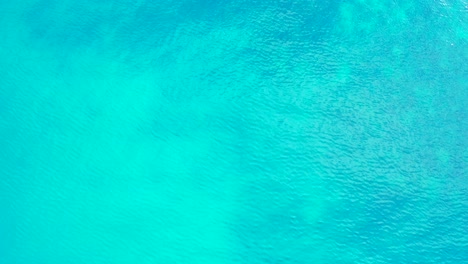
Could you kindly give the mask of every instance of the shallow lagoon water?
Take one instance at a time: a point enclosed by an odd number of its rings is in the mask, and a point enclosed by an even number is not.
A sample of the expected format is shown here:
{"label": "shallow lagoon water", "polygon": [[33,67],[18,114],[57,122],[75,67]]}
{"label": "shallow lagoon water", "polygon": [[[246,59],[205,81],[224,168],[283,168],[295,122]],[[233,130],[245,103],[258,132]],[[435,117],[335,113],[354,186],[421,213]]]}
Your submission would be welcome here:
{"label": "shallow lagoon water", "polygon": [[466,1],[304,1],[209,1],[171,1],[24,0],[0,2],[0,263],[224,263],[465,263],[467,259],[468,194],[467,162],[468,14]]}

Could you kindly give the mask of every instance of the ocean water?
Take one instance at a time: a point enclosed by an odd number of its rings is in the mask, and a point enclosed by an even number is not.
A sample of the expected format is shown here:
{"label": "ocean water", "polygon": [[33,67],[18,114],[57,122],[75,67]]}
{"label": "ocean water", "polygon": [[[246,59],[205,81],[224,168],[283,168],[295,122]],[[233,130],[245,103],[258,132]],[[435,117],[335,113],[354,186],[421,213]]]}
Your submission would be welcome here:
{"label": "ocean water", "polygon": [[419,1],[415,0],[286,0],[179,0],[80,0],[0,0],[0,264],[128,263],[196,264],[435,263],[468,263],[468,2],[464,0]]}

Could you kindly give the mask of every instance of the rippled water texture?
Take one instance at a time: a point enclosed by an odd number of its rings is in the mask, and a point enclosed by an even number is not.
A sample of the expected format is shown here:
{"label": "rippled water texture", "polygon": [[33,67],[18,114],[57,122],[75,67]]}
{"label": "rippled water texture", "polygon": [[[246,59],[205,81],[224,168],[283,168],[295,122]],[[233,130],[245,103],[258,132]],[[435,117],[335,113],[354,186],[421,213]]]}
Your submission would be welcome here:
{"label": "rippled water texture", "polygon": [[0,264],[128,263],[196,264],[429,263],[468,263],[468,115],[468,2],[464,0],[429,1],[409,0],[337,0],[333,1],[299,0],[281,1],[259,0],[118,0],[110,1],[88,0],[1,0],[0,5]]}

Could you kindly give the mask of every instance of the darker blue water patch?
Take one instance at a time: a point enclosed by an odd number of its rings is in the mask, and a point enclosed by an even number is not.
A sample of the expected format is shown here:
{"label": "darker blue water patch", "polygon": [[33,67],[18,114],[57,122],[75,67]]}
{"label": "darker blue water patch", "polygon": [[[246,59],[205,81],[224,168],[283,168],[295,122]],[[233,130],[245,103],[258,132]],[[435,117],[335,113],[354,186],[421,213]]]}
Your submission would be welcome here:
{"label": "darker blue water patch", "polygon": [[[94,6],[83,3],[75,3],[68,5],[59,1],[49,0],[40,0],[30,7],[25,13],[24,20],[31,38],[58,49],[71,49],[91,47],[102,49],[118,49],[123,52],[131,51],[138,54],[140,50],[157,50],[178,31],[192,33],[208,34],[211,29],[230,26],[262,29],[257,36],[270,45],[276,46],[286,42],[292,42],[296,49],[311,42],[316,42],[327,33],[337,15],[338,9],[338,3],[324,3],[320,1],[297,1],[290,3],[270,3],[260,2],[252,5],[250,1],[213,2],[209,1],[188,1],[164,3],[145,2],[127,7],[128,3],[124,1],[118,1],[114,3],[101,3]],[[102,37],[112,35],[112,42],[107,42]],[[260,42],[252,45],[262,45]],[[172,45],[178,46],[175,41]],[[106,47],[102,45],[111,45]]]}
{"label": "darker blue water patch", "polygon": [[[85,4],[79,4],[67,5],[60,1],[48,0],[40,0],[29,8],[25,13],[24,19],[30,38],[41,44],[49,46],[56,49],[63,49],[73,51],[79,48],[88,47],[102,40],[103,33],[116,22],[119,14],[114,14],[104,5],[95,9],[91,9]],[[31,43],[34,45],[38,43]]]}

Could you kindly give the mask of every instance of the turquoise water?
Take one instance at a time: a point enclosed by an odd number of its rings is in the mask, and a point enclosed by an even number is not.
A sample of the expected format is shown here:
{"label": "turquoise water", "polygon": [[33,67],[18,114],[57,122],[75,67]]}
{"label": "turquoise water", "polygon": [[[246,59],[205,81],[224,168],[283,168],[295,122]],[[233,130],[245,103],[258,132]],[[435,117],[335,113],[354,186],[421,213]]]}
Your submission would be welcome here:
{"label": "turquoise water", "polygon": [[468,4],[467,0],[427,1],[407,0],[305,1],[123,0],[108,1],[88,0],[0,0],[0,264],[126,263],[273,264],[353,263],[468,263],[468,115]]}

